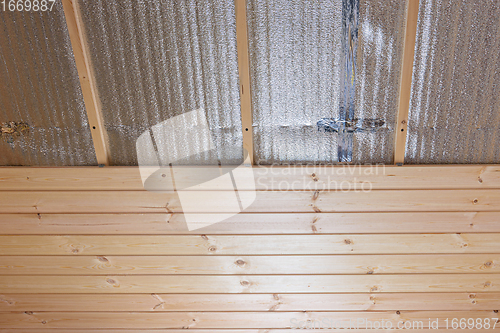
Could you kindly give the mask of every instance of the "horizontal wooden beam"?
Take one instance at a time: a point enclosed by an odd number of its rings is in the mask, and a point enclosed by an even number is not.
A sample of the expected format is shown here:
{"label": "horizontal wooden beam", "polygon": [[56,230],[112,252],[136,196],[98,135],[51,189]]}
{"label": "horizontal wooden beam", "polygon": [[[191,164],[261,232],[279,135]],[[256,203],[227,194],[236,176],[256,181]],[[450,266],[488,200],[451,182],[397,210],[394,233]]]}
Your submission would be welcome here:
{"label": "horizontal wooden beam", "polygon": [[[487,211],[500,211],[500,191],[489,189],[485,190],[384,190],[364,192],[352,191],[347,192],[337,191],[290,191],[286,192],[272,191],[257,192],[255,201],[243,212],[258,213],[300,213],[343,212],[390,212],[418,211],[422,212],[439,211],[460,211],[464,212]],[[90,191],[82,192],[42,191],[34,192],[10,191],[0,193],[0,213],[164,213],[183,212],[181,203],[176,192],[158,193],[143,191]],[[226,203],[236,197],[234,191],[198,191],[197,196],[203,200],[199,200],[195,212],[204,213],[220,213],[233,212]]]}
{"label": "horizontal wooden beam", "polygon": [[208,275],[257,274],[282,275],[305,274],[427,274],[442,273],[449,274],[500,273],[500,254],[460,254],[446,255],[347,255],[259,256],[99,256],[6,256],[0,257],[0,275],[87,275],[137,275],[141,274],[156,275]]}
{"label": "horizontal wooden beam", "polygon": [[382,213],[311,213],[295,214],[281,213],[259,214],[237,214],[224,221],[202,229],[188,231],[183,214],[44,214],[0,214],[0,235],[31,234],[63,234],[67,235],[76,234],[98,235],[127,234],[142,235],[183,234],[336,234],[355,233],[359,234],[384,233],[448,233],[452,231],[456,233],[500,233],[500,212],[426,212]]}
{"label": "horizontal wooden beam", "polygon": [[406,234],[346,235],[284,235],[226,236],[217,235],[185,236],[62,236],[0,236],[0,255],[189,255],[277,255],[284,254],[288,255],[341,254],[456,254],[460,253],[477,254],[485,253],[496,254],[500,253],[500,234],[495,233],[487,234]]}
{"label": "horizontal wooden beam", "polygon": [[[391,323],[394,328],[407,322],[413,323],[407,327],[422,328],[431,328],[429,319],[438,320],[438,327],[446,328],[446,318],[450,327],[452,318],[464,318],[483,319],[487,318],[490,324],[499,318],[499,314],[492,311],[471,311],[466,314],[452,311],[413,311],[409,312],[401,311],[392,311],[388,312],[256,312],[214,312],[188,313],[184,312],[170,313],[166,312],[150,313],[101,313],[44,312],[0,314],[0,328],[38,328],[53,329],[76,328],[115,328],[185,329],[213,329],[254,328],[258,329],[281,328],[286,329],[303,327],[308,321],[315,321],[319,323],[326,318],[332,319],[332,323],[337,321],[348,322],[353,322],[363,329],[369,328],[367,322],[384,322]],[[366,320],[364,325],[357,321],[360,319]],[[490,329],[497,333],[500,329]]]}
{"label": "horizontal wooden beam", "polygon": [[[346,166],[322,166],[286,167],[278,166],[274,167],[254,166],[255,184],[258,190],[275,190],[291,188],[293,183],[293,190],[336,189],[344,189],[365,188],[369,186],[373,189],[469,189],[500,188],[500,165],[448,165],[444,166],[424,165],[399,167],[393,166]],[[34,191],[47,190],[51,191],[64,190],[76,191],[89,190],[144,190],[138,167],[116,167],[102,168],[84,167],[64,168],[0,167],[0,191]],[[179,167],[179,175],[183,182],[200,180],[196,178],[202,172],[196,171],[204,167]],[[241,184],[252,184],[247,180]]]}
{"label": "horizontal wooden beam", "polygon": [[301,311],[305,309],[312,311],[386,311],[390,310],[465,311],[485,310],[490,311],[500,308],[500,293],[377,293],[355,294],[342,293],[336,294],[8,294],[0,295],[0,312],[13,311],[45,311],[67,312],[108,311],[112,310],[118,312],[163,312],[194,311],[198,312],[223,311]]}

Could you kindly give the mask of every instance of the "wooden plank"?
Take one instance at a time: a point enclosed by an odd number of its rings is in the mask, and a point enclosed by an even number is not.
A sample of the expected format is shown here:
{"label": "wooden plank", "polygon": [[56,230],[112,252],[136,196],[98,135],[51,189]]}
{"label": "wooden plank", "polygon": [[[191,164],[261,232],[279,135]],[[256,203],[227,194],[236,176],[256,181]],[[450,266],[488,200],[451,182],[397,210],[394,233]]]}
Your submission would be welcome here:
{"label": "wooden plank", "polygon": [[90,51],[88,45],[83,22],[77,0],[62,0],[65,15],[72,46],[86,108],[97,160],[97,164],[109,165],[110,161],[110,154],[107,134],[104,125],[104,121],[102,115],[102,108],[98,94],[96,81],[93,70]]}
{"label": "wooden plank", "polygon": [[283,235],[227,236],[222,235],[180,236],[68,236],[0,236],[0,255],[245,255],[284,254],[288,255],[339,254],[445,254],[466,253],[470,254],[491,253],[500,253],[500,233],[489,234],[388,234],[366,235]]}
{"label": "wooden plank", "polygon": [[[397,167],[393,166],[361,166],[343,165],[341,166],[327,166],[287,167],[275,166],[271,167],[259,166],[254,166],[255,184],[258,190],[271,190],[286,189],[286,184],[293,184],[293,190],[336,189],[350,189],[363,188],[363,184],[370,184],[372,189],[465,189],[500,188],[500,165],[454,165],[440,166],[426,165]],[[144,190],[138,167],[113,167],[105,168],[83,167],[60,168],[24,167],[0,167],[0,191],[10,191],[73,190],[77,191],[88,190]],[[179,175],[184,183],[188,181],[187,174],[196,182],[197,169],[203,167],[189,167],[186,172]],[[244,181],[242,186],[250,182]]]}
{"label": "wooden plank", "polygon": [[200,229],[188,232],[183,214],[24,214],[0,214],[0,235],[33,234],[68,234],[132,234],[137,235],[146,234],[150,235],[173,234],[274,234],[332,234],[357,233],[369,234],[378,233],[496,233],[500,233],[500,212],[414,212],[410,213],[346,213],[260,214],[237,214],[222,222]]}
{"label": "wooden plank", "polygon": [[349,294],[344,293],[334,294],[8,294],[0,295],[0,312],[13,311],[59,311],[64,312],[109,311],[142,312],[215,311],[354,311],[425,310],[470,311],[500,309],[500,293],[383,293]]}
{"label": "wooden plank", "polygon": [[396,127],[395,142],[394,163],[404,163],[406,144],[409,108],[411,93],[414,56],[419,7],[419,0],[406,0],[407,5],[405,34],[404,45],[404,50],[402,60],[399,96],[399,102]]}
{"label": "wooden plank", "polygon": [[[208,329],[190,329],[188,333],[272,333],[290,333],[290,329],[267,329],[264,331],[260,329],[224,329],[220,330]],[[155,329],[151,330],[139,329],[135,330],[126,328],[128,329],[86,329],[85,333],[186,333],[184,329],[179,330],[173,329]],[[448,333],[451,331],[445,328],[431,329],[412,329],[411,333]],[[497,332],[490,329],[471,329],[473,330],[465,329],[459,332],[482,333]],[[47,333],[46,329],[29,328],[21,330],[24,333]],[[58,329],[57,333],[82,333],[82,329]],[[408,332],[408,329],[395,329],[384,330],[384,328],[376,331],[382,333],[401,332]],[[366,329],[349,329],[348,333],[366,333]],[[20,331],[16,329],[3,329],[1,333],[19,333]],[[300,332],[307,333],[317,333],[318,329],[301,329]],[[321,332],[328,333],[339,332],[339,330],[333,330],[326,329],[319,331]]]}
{"label": "wooden plank", "polygon": [[236,30],[238,62],[238,69],[240,89],[240,95],[241,113],[243,136],[243,147],[249,154],[250,163],[254,164],[253,137],[253,123],[250,76],[250,72],[248,44],[247,21],[246,8],[246,0],[234,0],[235,8]]}
{"label": "wooden plank", "polygon": [[[287,192],[271,191],[257,192],[256,199],[244,212],[312,213],[329,212],[360,212],[419,211],[423,212],[438,211],[500,211],[500,191],[489,189],[485,190],[384,190],[365,192],[351,191],[347,192],[337,191],[314,191]],[[157,193],[142,191],[88,191],[80,192],[50,191],[34,192],[11,191],[9,192],[0,192],[0,213],[163,213],[182,212],[181,202],[175,192]],[[227,204],[228,200],[234,200],[235,196],[234,191],[198,191],[196,195],[199,203],[195,212],[204,213],[233,213],[232,209]]]}
{"label": "wooden plank", "polygon": [[80,256],[76,257],[64,256],[4,256],[0,258],[0,275],[119,275],[123,274],[132,275],[144,274],[153,275],[202,275],[259,274],[280,275],[303,274],[430,274],[438,273],[455,274],[486,273],[500,273],[500,255],[485,254],[467,255],[343,255],[313,256],[309,255],[299,256],[146,256]]}
{"label": "wooden plank", "polygon": [[[392,312],[250,312],[185,312],[169,313],[165,312],[149,313],[101,313],[42,312],[24,313],[0,314],[0,328],[43,328],[47,329],[66,328],[126,328],[199,329],[212,329],[254,328],[258,329],[281,328],[286,329],[306,327],[315,323],[319,328],[333,326],[336,321],[337,327],[347,329],[351,328],[362,329],[376,328],[374,322],[378,322],[379,326],[384,320],[392,328],[405,328],[404,323],[408,322],[407,327],[411,329],[431,328],[431,322],[437,320],[437,327],[446,328],[446,319],[448,319],[449,329],[453,318],[489,319],[492,328],[500,316],[492,311],[471,311],[467,313],[448,311],[417,311],[411,312],[399,311],[398,313]],[[490,331],[500,332],[499,327]]]}
{"label": "wooden plank", "polygon": [[500,274],[464,274],[460,275],[450,274],[412,274],[408,275],[232,275],[228,276],[196,275],[168,276],[170,275],[97,276],[0,276],[0,293],[178,293],[334,293],[376,293],[383,292],[390,293],[413,292],[500,292]]}

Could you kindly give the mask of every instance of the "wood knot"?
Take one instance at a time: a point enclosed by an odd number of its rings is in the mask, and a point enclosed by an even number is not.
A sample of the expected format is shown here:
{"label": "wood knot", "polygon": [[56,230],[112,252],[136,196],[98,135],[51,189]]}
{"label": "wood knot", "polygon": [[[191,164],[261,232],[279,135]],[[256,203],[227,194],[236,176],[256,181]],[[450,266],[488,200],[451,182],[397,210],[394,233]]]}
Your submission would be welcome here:
{"label": "wood knot", "polygon": [[280,300],[280,298],[278,294],[273,294],[273,298],[278,301]]}
{"label": "wood knot", "polygon": [[478,181],[479,183],[483,183],[483,182],[482,178],[478,177]]}
{"label": "wood knot", "polygon": [[471,302],[472,304],[476,304],[476,300],[474,298]]}
{"label": "wood knot", "polygon": [[483,264],[487,267],[491,267],[492,266],[492,262],[490,261],[488,261]]}
{"label": "wood knot", "polygon": [[471,299],[476,297],[476,294],[469,294],[469,298]]}
{"label": "wood knot", "polygon": [[214,246],[212,246],[207,249],[211,252],[214,252],[218,249]]}
{"label": "wood knot", "polygon": [[108,278],[107,280],[106,278],[106,282],[110,284],[116,284],[116,281],[112,279]]}
{"label": "wood knot", "polygon": [[368,274],[372,274],[375,272],[372,270],[370,270],[366,273]]}
{"label": "wood knot", "polygon": [[98,256],[97,258],[100,262],[107,263],[110,261],[105,257],[103,256]]}
{"label": "wood knot", "polygon": [[372,292],[378,291],[378,287],[376,286],[373,287],[369,290]]}
{"label": "wood knot", "polygon": [[241,282],[240,280],[240,284],[245,287],[249,286],[250,284],[250,282],[246,280],[242,280]]}
{"label": "wood knot", "polygon": [[245,266],[246,264],[246,262],[244,260],[240,259],[239,259],[235,261],[236,265],[240,266],[241,267]]}
{"label": "wood knot", "polygon": [[317,178],[315,173],[312,173],[311,176],[314,182],[316,182],[320,179]]}
{"label": "wood knot", "polygon": [[465,248],[469,246],[468,245],[467,243],[463,243],[461,247]]}
{"label": "wood knot", "polygon": [[484,287],[488,287],[491,286],[491,282],[490,281],[486,281],[484,284]]}
{"label": "wood knot", "polygon": [[80,252],[80,250],[78,249],[72,249],[72,253],[76,254]]}
{"label": "wood knot", "polygon": [[44,324],[48,323],[44,320],[40,322],[42,323],[40,324]]}
{"label": "wood knot", "polygon": [[208,237],[205,235],[201,235],[201,238],[205,240],[208,240]]}
{"label": "wood knot", "polygon": [[498,313],[498,310],[495,310],[492,312],[497,313]]}
{"label": "wood knot", "polygon": [[395,312],[397,313],[395,314],[400,315],[400,311],[399,310]]}
{"label": "wood knot", "polygon": [[315,191],[312,198],[313,201],[317,200],[318,196],[319,198],[319,192],[321,191]]}
{"label": "wood knot", "polygon": [[344,239],[344,243],[348,245],[352,244],[352,240],[348,239]]}
{"label": "wood knot", "polygon": [[24,313],[28,315],[33,315],[33,312],[31,311],[25,311]]}
{"label": "wood knot", "polygon": [[474,204],[478,204],[478,202],[479,202],[477,198],[473,200],[472,203]]}

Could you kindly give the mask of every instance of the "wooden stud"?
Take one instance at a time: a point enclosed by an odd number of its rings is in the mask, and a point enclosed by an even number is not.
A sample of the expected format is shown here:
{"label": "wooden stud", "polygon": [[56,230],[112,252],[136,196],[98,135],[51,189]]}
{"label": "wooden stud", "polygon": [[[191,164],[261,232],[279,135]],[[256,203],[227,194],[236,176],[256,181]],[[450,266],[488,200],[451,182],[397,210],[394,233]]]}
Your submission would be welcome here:
{"label": "wooden stud", "polygon": [[83,95],[97,160],[98,165],[110,165],[110,156],[108,138],[104,125],[104,121],[102,115],[102,108],[98,94],[98,91],[92,65],[91,56],[86,37],[85,30],[77,0],[62,0],[64,10],[68,29],[70,37]]}
{"label": "wooden stud", "polygon": [[248,152],[251,164],[254,164],[253,137],[253,126],[251,92],[248,41],[246,5],[246,0],[235,0],[236,22],[237,47],[240,89],[241,114],[243,135],[243,148]]}
{"label": "wooden stud", "polygon": [[394,164],[404,163],[407,136],[408,120],[409,106],[410,102],[412,81],[414,54],[419,8],[419,0],[407,0],[406,23],[405,31],[404,48],[401,71],[399,98],[399,102],[397,118],[395,138]]}

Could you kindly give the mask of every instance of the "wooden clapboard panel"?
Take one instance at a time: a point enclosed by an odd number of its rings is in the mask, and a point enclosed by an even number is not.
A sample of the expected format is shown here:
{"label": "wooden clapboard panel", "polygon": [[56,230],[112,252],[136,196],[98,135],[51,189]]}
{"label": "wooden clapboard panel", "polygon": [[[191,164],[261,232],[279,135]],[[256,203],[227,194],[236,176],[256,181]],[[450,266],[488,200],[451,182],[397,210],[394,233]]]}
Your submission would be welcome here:
{"label": "wooden clapboard panel", "polygon": [[459,318],[488,319],[488,323],[496,322],[500,316],[492,311],[470,311],[466,314],[452,311],[409,311],[392,311],[390,312],[338,312],[334,313],[308,312],[214,312],[140,313],[129,313],[105,312],[95,313],[53,312],[40,312],[0,314],[0,328],[107,328],[162,328],[179,329],[258,328],[262,329],[273,328],[296,328],[307,327],[307,321],[317,321],[318,325],[326,319],[345,322],[354,321],[354,328],[373,328],[370,323],[384,321],[392,324],[393,328],[404,327],[404,322],[414,322],[408,327],[413,328],[431,328],[431,322],[438,319],[438,328],[446,328],[446,321],[448,317],[450,326],[453,318]]}
{"label": "wooden clapboard panel", "polygon": [[[414,190],[336,191],[258,191],[252,204],[243,211],[247,213],[289,213],[368,212],[395,212],[412,211],[421,212],[438,211],[451,212],[500,211],[500,191],[492,189],[484,190]],[[79,192],[57,191],[8,191],[0,193],[0,213],[164,213],[183,212],[178,195],[174,192],[159,193],[144,191],[83,191]],[[208,191],[197,194],[198,206],[193,208],[189,213],[235,213],[234,208],[226,204],[235,198],[235,191]]]}
{"label": "wooden clapboard panel", "polygon": [[381,212],[359,213],[351,213],[312,213],[292,214],[288,213],[246,214],[238,214],[216,224],[192,231],[187,230],[184,214],[30,214],[0,214],[0,234],[19,235],[63,234],[68,235],[99,235],[128,234],[132,235],[189,234],[307,234],[333,234],[366,233],[374,234],[387,233],[484,233],[500,233],[500,212],[414,212],[392,213]]}
{"label": "wooden clapboard panel", "polygon": [[[50,330],[65,332],[180,332],[187,328],[194,332],[283,333],[290,330],[292,319],[313,321],[320,318],[385,320],[394,323],[424,320],[426,325],[414,332],[444,332],[444,319],[465,318],[497,320],[500,307],[500,194],[498,166],[388,167],[385,175],[368,174],[360,178],[367,168],[355,167],[352,174],[337,175],[338,169],[316,170],[294,175],[262,167],[259,172],[277,173],[267,181],[301,181],[314,178],[313,183],[326,185],[328,172],[347,182],[371,181],[375,190],[367,192],[337,188],[317,192],[305,186],[297,191],[267,191],[262,182],[255,202],[246,212],[202,229],[188,230],[176,192],[152,193],[144,190],[137,170],[132,168],[77,168],[73,169],[31,168],[7,168],[0,171],[0,269],[0,329],[4,332],[46,332]],[[428,328],[428,318],[440,319],[439,329]],[[210,193],[220,201],[228,191],[217,189]],[[205,206],[200,204],[200,221],[206,217]],[[224,203],[218,203],[217,210],[224,210]]]}
{"label": "wooden clapboard panel", "polygon": [[449,255],[431,255],[312,255],[235,256],[75,256],[3,256],[0,268],[0,275],[44,275],[49,273],[53,275],[197,275],[266,274],[327,274],[429,274],[444,273],[457,274],[480,273],[500,273],[500,254],[485,254]]}

